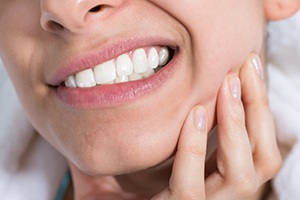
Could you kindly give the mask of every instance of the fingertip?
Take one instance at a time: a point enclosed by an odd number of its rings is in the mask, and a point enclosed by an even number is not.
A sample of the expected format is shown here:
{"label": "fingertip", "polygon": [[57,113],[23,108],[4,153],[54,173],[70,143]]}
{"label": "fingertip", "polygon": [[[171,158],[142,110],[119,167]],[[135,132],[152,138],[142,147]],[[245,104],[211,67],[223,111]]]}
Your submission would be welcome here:
{"label": "fingertip", "polygon": [[265,76],[264,69],[263,65],[259,56],[253,53],[249,56],[249,57],[247,61],[242,68],[240,76],[242,85],[242,95],[243,101],[245,105],[248,105],[256,103],[266,102],[268,105],[267,89],[265,81]]}
{"label": "fingertip", "polygon": [[197,106],[194,110],[194,123],[195,127],[197,130],[202,132],[206,130],[207,126],[207,120],[206,111],[204,107],[202,106]]}
{"label": "fingertip", "polygon": [[250,62],[252,66],[252,68],[254,68],[256,73],[260,79],[264,81],[265,77],[264,79],[265,74],[264,76],[264,71],[263,66],[261,60],[258,55],[254,54],[251,54],[251,62]]}
{"label": "fingertip", "polygon": [[251,53],[248,58],[247,60],[242,67],[240,73],[241,73],[240,76],[242,81],[245,81],[250,78],[246,78],[251,76],[252,81],[254,81],[256,79],[261,80],[259,81],[264,82],[265,80],[265,70],[260,57],[257,54]]}
{"label": "fingertip", "polygon": [[240,80],[238,76],[232,76],[228,78],[228,87],[230,91],[231,94],[234,98],[235,99],[239,101],[241,100],[241,85]]}
{"label": "fingertip", "polygon": [[179,140],[178,147],[183,147],[183,149],[193,149],[193,147],[196,149],[202,148],[206,147],[207,129],[207,117],[206,110],[203,106],[197,105],[191,109],[183,125],[183,127],[181,131]]}

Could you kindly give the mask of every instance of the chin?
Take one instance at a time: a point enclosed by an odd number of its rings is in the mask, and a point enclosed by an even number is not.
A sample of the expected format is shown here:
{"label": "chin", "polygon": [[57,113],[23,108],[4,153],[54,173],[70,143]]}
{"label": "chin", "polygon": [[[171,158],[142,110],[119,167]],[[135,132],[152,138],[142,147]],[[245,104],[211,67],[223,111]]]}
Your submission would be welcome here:
{"label": "chin", "polygon": [[138,152],[135,154],[139,156],[130,158],[125,161],[121,161],[111,160],[108,157],[107,160],[102,159],[88,160],[84,159],[79,159],[73,162],[81,171],[89,175],[94,176],[103,176],[114,175],[112,176],[119,175],[128,174],[149,169],[161,164],[169,158],[170,158],[173,153],[160,154],[154,153],[150,156],[148,152],[142,155],[138,155],[142,153]]}
{"label": "chin", "polygon": [[168,132],[163,128],[155,131],[149,128],[147,131],[139,132],[141,131],[122,131],[122,135],[115,132],[111,135],[107,133],[97,138],[90,139],[88,142],[80,139],[76,141],[71,141],[72,147],[67,150],[64,144],[65,150],[66,150],[64,154],[68,159],[71,162],[78,168],[85,173],[93,176],[114,175],[126,174],[151,168],[160,164],[172,156],[176,148],[178,136],[180,129],[174,131],[171,127]]}

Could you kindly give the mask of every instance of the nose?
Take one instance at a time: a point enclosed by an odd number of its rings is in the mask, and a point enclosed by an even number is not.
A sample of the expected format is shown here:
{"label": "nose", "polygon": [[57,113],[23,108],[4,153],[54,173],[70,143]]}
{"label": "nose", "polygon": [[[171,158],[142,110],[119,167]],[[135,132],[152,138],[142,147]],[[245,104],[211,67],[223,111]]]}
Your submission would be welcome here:
{"label": "nose", "polygon": [[104,13],[111,12],[121,5],[123,0],[41,0],[41,17],[40,21],[43,29],[49,32],[55,33],[59,33],[63,31],[63,30],[67,30],[68,32],[77,33],[83,30]]}

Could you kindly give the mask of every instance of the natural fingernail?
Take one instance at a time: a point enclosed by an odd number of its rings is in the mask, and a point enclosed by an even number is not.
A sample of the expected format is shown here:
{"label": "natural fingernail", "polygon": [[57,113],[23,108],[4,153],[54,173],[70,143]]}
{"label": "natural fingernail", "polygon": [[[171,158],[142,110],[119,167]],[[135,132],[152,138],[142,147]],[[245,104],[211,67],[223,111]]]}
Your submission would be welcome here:
{"label": "natural fingernail", "polygon": [[229,88],[231,93],[234,98],[240,100],[241,98],[241,86],[240,79],[237,77],[230,77],[229,80]]}
{"label": "natural fingernail", "polygon": [[206,128],[206,122],[207,124],[206,116],[206,112],[204,108],[202,107],[197,107],[194,111],[194,121],[196,129],[198,129],[200,131],[204,131]]}
{"label": "natural fingernail", "polygon": [[255,67],[256,72],[261,79],[264,80],[264,72],[261,61],[259,57],[260,56],[254,55],[252,58],[252,62],[254,69]]}

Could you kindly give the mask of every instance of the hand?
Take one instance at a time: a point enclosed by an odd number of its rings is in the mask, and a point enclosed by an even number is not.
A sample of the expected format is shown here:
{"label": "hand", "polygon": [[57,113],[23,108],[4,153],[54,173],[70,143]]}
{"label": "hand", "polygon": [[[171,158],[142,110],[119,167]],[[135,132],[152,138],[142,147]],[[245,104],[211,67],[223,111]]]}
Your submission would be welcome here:
{"label": "hand", "polygon": [[229,74],[224,81],[219,91],[217,103],[218,145],[216,156],[216,162],[217,168],[207,177],[205,177],[205,163],[207,136],[207,122],[205,108],[199,105],[192,109],[185,121],[179,140],[171,177],[169,183],[169,187],[154,197],[153,200],[158,200],[175,199],[182,200],[187,199],[191,200],[208,199],[244,199],[253,195],[261,185],[273,177],[279,169],[281,165],[281,158],[277,146],[274,125],[268,102],[266,87],[264,83],[262,70],[259,58],[255,55],[251,55],[242,67],[240,73],[240,78],[233,74]]}

